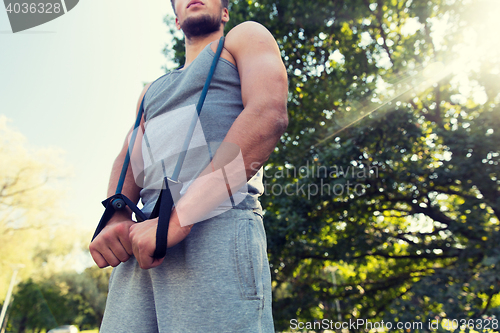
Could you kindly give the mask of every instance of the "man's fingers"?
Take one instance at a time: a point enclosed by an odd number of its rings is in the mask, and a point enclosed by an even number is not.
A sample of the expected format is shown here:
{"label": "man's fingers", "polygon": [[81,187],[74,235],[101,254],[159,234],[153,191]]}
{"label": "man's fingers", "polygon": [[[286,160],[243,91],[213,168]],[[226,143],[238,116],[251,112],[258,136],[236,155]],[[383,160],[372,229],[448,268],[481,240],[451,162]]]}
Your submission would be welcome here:
{"label": "man's fingers", "polygon": [[159,266],[164,260],[164,258],[160,258],[162,259],[154,259],[150,265],[149,269],[150,268],[153,268]]}
{"label": "man's fingers", "polygon": [[131,220],[130,222],[122,222],[106,226],[91,244],[89,247],[92,256],[97,265],[101,268],[111,265],[111,266],[116,267],[120,262],[124,262],[128,260],[132,254],[132,247],[129,236],[129,227],[134,224]]}
{"label": "man's fingers", "polygon": [[[151,267],[151,262],[152,264],[153,259],[149,253],[148,254],[147,244],[145,244],[145,242],[141,240],[141,236],[144,234],[140,234],[135,237],[132,238],[133,244],[133,253],[139,265],[142,269],[147,269]],[[133,243],[136,238],[137,242]]]}
{"label": "man's fingers", "polygon": [[116,258],[121,262],[125,262],[129,259],[131,255],[129,254],[120,242],[119,243],[119,247],[118,245],[111,248],[110,249],[114,256]]}
{"label": "man's fingers", "polygon": [[128,255],[128,257],[129,257],[133,255],[133,251],[131,242],[128,236],[128,234],[126,238],[121,238],[119,239],[120,243],[121,244],[123,249]]}
{"label": "man's fingers", "polygon": [[135,224],[134,222],[129,222],[131,223],[121,223],[120,225],[116,225],[115,228],[115,232],[121,245],[126,252],[129,256],[129,257],[133,254],[132,243],[131,245],[130,234],[129,236],[131,226]]}
{"label": "man's fingers", "polygon": [[104,248],[101,252],[101,254],[106,261],[110,266],[115,267],[121,262],[109,248]]}
{"label": "man's fingers", "polygon": [[149,220],[144,222],[136,224],[130,227],[130,240],[132,244],[133,253],[141,268],[143,269],[147,269],[158,266],[160,264],[155,264],[154,258],[152,257],[155,250],[156,244],[156,234],[157,220]]}
{"label": "man's fingers", "polygon": [[153,258],[150,254],[146,252],[142,252],[142,254],[139,254],[139,259],[136,258],[138,262],[140,267],[143,269],[148,269],[153,268],[158,266],[163,262],[164,258],[158,259]]}
{"label": "man's fingers", "polygon": [[105,247],[99,247],[98,245],[91,248],[91,254],[98,267],[103,268],[109,266],[116,267],[120,262],[120,261],[109,248]]}
{"label": "man's fingers", "polygon": [[[101,239],[96,239],[100,244],[99,251],[108,262],[108,263],[114,267],[120,262],[123,262],[128,260],[130,256],[127,252],[119,238],[123,232],[117,232],[117,228],[114,229],[102,235]],[[116,262],[116,260],[120,261],[114,265],[112,264]]]}
{"label": "man's fingers", "polygon": [[91,249],[90,253],[94,261],[97,265],[100,268],[104,268],[110,265],[108,263],[101,254],[97,251]]}

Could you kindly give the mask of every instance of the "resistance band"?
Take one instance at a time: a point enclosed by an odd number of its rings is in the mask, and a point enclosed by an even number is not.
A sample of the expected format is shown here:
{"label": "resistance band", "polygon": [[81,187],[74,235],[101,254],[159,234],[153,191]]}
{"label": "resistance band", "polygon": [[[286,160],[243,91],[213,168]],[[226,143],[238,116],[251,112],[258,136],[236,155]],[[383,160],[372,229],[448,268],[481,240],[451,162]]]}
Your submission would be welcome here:
{"label": "resistance band", "polygon": [[[180,154],[177,161],[172,177],[164,177],[163,186],[149,219],[158,218],[158,223],[156,237],[156,247],[153,257],[157,259],[163,258],[166,254],[168,229],[172,209],[174,205],[174,201],[179,199],[182,186],[171,186],[180,184],[178,178],[191,140],[199,117],[214,73],[224,45],[224,37],[221,37],[217,50],[198,102],[196,108],[197,112],[193,117]],[[127,206],[135,213],[137,222],[143,222],[149,218],[128,198],[122,193],[123,187],[130,161],[130,151],[133,149],[140,123],[144,113],[144,97],[143,97],[134,127],[122,168],[115,194],[102,202],[105,209],[93,236],[92,241],[103,229],[116,211],[123,210]]]}

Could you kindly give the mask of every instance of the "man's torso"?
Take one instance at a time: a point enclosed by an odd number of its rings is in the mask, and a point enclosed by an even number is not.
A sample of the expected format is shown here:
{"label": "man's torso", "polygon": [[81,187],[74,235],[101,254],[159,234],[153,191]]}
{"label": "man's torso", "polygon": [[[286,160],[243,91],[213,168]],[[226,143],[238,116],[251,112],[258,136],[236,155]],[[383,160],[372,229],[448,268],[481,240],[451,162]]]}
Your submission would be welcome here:
{"label": "man's torso", "polygon": [[[190,125],[202,90],[215,55],[209,44],[187,68],[180,70],[174,70],[152,83],[147,92],[144,100],[145,134],[142,147],[143,162],[146,175],[141,193],[144,211],[148,213],[152,210],[164,177],[170,177],[173,172],[178,156]],[[243,109],[240,79],[237,69],[230,54],[225,50],[219,60],[197,123],[179,179],[187,185],[210,163],[210,154],[207,145],[211,147],[211,154],[224,139],[231,126]],[[250,208],[257,208],[256,198],[263,193],[262,172],[258,172],[234,198],[236,203],[242,202]],[[232,206],[229,200],[220,205],[224,207]]]}

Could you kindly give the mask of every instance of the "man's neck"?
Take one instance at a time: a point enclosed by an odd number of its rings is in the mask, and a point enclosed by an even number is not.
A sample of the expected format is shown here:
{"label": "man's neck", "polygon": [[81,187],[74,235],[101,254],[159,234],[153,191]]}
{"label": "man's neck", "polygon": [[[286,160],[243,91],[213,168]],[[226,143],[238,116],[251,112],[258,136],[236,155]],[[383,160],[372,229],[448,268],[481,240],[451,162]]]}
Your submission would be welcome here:
{"label": "man's neck", "polygon": [[184,68],[188,67],[205,47],[212,42],[220,39],[223,35],[223,29],[220,30],[209,35],[198,37],[189,38],[185,38],[185,48],[186,60],[184,66]]}

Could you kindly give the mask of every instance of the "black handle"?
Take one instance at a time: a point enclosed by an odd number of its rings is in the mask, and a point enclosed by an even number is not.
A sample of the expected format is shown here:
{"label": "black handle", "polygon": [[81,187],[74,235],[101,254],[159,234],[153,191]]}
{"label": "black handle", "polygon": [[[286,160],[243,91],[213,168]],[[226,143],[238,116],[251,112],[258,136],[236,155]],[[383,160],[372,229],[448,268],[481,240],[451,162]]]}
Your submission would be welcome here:
{"label": "black handle", "polygon": [[178,200],[180,197],[180,191],[183,185],[179,182],[175,182],[165,177],[164,180],[164,187],[161,191],[155,206],[149,218],[150,219],[158,217],[158,223],[156,235],[156,248],[152,258],[159,259],[165,257],[167,248],[167,243],[168,231],[171,213],[174,206],[174,200]]}
{"label": "black handle", "polygon": [[132,202],[129,198],[122,194],[116,194],[101,202],[105,208],[105,210],[101,218],[93,236],[92,242],[98,234],[102,231],[116,211],[125,209],[125,206],[129,206],[129,208],[136,214],[136,219],[140,222],[145,221],[147,218],[143,212]]}

